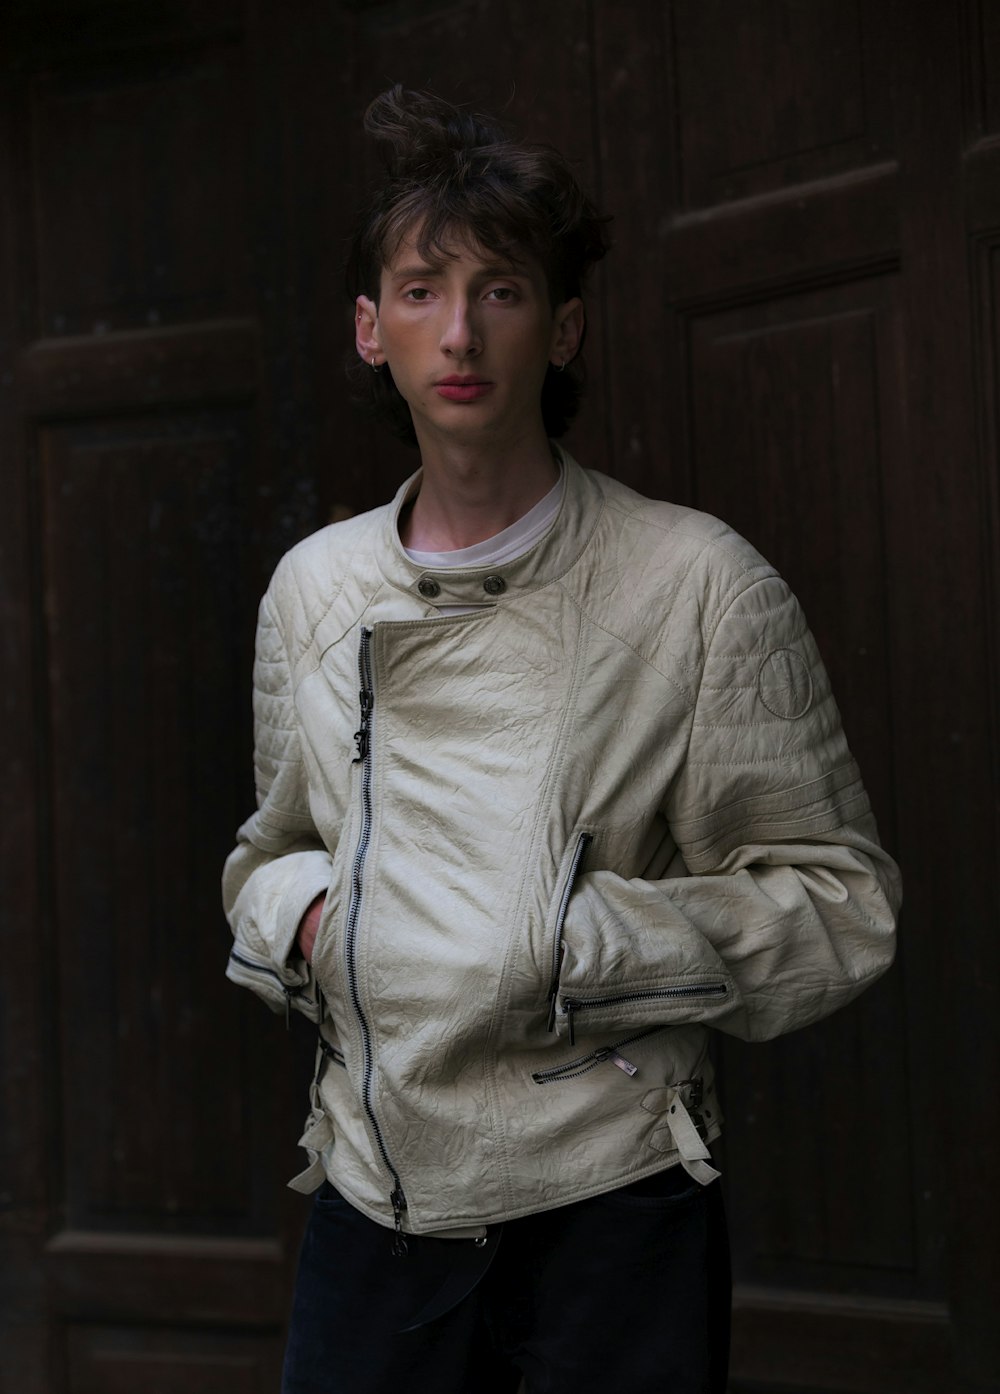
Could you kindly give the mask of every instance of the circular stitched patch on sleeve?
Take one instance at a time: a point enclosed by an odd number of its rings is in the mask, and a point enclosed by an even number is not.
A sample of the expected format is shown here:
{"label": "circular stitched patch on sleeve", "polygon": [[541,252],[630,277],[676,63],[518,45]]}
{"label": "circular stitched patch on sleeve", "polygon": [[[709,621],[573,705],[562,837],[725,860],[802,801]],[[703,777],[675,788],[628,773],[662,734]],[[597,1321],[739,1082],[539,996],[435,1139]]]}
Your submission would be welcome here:
{"label": "circular stitched patch on sleeve", "polygon": [[792,649],[782,648],[774,651],[765,658],[758,671],[757,684],[758,695],[767,709],[776,716],[790,720],[800,718],[809,711],[813,697],[813,682],[808,666],[800,654]]}

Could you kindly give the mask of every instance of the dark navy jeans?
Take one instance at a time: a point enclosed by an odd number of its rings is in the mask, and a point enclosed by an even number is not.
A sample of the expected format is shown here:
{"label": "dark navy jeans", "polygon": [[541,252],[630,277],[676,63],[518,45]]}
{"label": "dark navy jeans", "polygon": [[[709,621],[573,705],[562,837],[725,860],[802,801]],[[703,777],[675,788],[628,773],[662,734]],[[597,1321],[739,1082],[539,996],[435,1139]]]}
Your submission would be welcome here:
{"label": "dark navy jeans", "polygon": [[361,1216],[326,1183],[316,1195],[301,1254],[282,1388],[284,1394],[515,1394],[523,1377],[527,1394],[724,1394],[728,1361],[730,1294],[728,1241],[718,1181],[703,1189],[678,1167],[618,1191],[490,1228],[489,1243],[409,1237],[406,1257],[392,1253],[392,1232]]}

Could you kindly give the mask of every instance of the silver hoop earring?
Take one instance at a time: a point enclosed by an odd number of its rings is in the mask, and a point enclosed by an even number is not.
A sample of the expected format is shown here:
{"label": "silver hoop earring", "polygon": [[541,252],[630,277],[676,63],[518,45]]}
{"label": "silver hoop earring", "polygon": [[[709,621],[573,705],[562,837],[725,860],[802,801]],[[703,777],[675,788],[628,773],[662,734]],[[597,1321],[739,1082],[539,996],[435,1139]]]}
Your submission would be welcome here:
{"label": "silver hoop earring", "polygon": [[556,371],[561,372],[565,371],[566,365],[566,359],[561,359],[560,363]]}
{"label": "silver hoop earring", "polygon": [[383,365],[376,365],[375,358],[373,354],[370,361],[372,369],[375,373],[381,372]]}

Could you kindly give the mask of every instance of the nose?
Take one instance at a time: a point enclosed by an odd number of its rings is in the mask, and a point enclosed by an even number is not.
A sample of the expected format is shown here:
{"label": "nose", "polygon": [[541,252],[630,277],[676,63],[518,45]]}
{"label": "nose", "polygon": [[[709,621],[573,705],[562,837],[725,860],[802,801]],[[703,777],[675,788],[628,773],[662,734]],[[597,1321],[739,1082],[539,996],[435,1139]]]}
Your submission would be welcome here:
{"label": "nose", "polygon": [[463,297],[457,299],[451,306],[442,330],[440,345],[443,352],[453,358],[464,359],[476,356],[482,349],[481,337],[473,308],[469,301]]}

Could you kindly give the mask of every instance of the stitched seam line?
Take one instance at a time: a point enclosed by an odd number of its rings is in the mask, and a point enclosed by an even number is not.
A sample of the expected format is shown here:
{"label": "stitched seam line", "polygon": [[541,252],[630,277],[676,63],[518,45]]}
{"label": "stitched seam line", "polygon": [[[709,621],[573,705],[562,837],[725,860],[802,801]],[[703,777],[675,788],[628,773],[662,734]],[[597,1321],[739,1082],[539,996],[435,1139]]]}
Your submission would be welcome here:
{"label": "stitched seam line", "polygon": [[685,529],[691,514],[698,510],[688,510],[686,514],[669,526],[662,525],[653,518],[642,516],[639,506],[629,513],[619,502],[612,501],[605,496],[608,508],[625,518],[655,530],[663,537],[678,535],[702,544],[703,549],[714,548],[729,557],[745,575],[763,566],[776,576],[774,569],[763,559],[751,565],[745,559],[729,549],[720,538],[707,538],[697,532]]}
{"label": "stitched seam line", "polygon": [[557,583],[563,591],[566,597],[580,615],[581,619],[609,637],[631,653],[639,662],[665,680],[680,694],[689,710],[694,708],[695,698],[678,681],[636,650],[627,640],[602,624],[589,613],[565,585],[561,581]]}
{"label": "stitched seam line", "polygon": [[[839,793],[861,783],[855,760],[851,759],[818,777],[787,789],[770,791],[732,802],[697,818],[675,819],[675,827],[695,827],[700,823],[710,825],[731,810],[747,809],[780,798],[782,808],[791,810],[805,806],[816,800],[817,792],[827,788],[833,793]],[[802,796],[798,803],[785,802],[797,794]]]}

